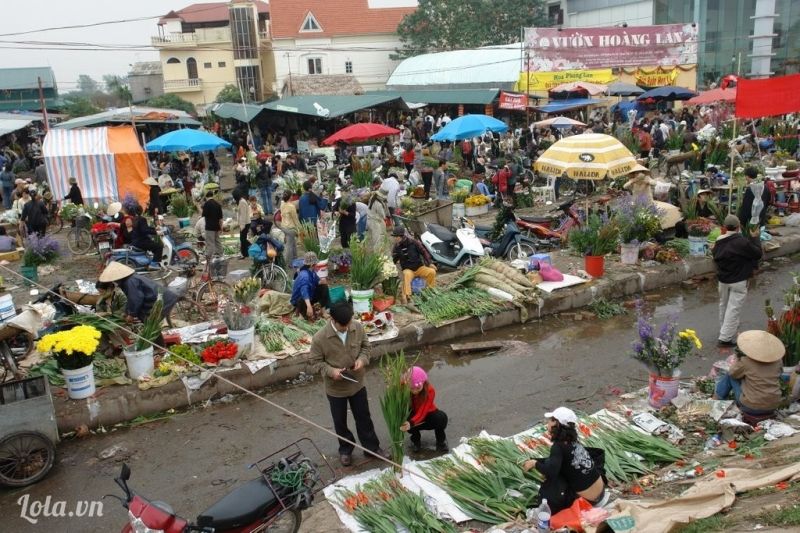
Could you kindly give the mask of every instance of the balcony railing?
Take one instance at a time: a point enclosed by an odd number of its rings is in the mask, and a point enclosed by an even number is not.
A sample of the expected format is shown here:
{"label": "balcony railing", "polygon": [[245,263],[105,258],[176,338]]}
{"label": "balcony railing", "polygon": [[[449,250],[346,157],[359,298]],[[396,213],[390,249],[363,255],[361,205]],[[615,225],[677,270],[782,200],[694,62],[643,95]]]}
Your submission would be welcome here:
{"label": "balcony railing", "polygon": [[172,33],[168,35],[158,36],[151,36],[151,44],[155,46],[162,46],[174,44],[178,45],[183,44],[196,44],[197,40],[195,33]]}
{"label": "balcony railing", "polygon": [[189,92],[202,90],[203,86],[202,80],[197,78],[193,79],[165,80],[163,86],[165,92]]}

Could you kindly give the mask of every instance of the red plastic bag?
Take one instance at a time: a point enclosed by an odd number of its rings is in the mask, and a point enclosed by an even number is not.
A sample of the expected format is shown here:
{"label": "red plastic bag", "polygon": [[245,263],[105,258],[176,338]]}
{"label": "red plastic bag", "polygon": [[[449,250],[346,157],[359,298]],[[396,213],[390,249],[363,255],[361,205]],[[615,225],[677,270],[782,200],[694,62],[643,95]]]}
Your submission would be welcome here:
{"label": "red plastic bag", "polygon": [[545,281],[554,281],[558,282],[563,281],[564,277],[562,273],[557,269],[552,266],[548,263],[544,262],[539,262],[539,272],[544,282]]}
{"label": "red plastic bag", "polygon": [[572,506],[557,513],[551,517],[550,526],[551,530],[557,530],[561,528],[566,527],[572,531],[583,532],[584,530],[581,524],[581,511],[592,509],[592,504],[583,498],[579,497],[573,502]]}

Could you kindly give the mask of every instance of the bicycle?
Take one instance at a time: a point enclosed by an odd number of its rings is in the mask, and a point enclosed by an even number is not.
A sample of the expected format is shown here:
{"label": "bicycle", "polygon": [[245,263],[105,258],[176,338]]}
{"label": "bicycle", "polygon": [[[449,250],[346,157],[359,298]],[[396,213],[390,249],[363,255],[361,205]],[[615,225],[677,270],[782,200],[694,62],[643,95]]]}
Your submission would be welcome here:
{"label": "bicycle", "polygon": [[256,262],[262,264],[258,266],[254,277],[260,280],[262,288],[273,290],[279,292],[285,292],[288,285],[288,276],[286,272],[283,268],[276,264],[274,257],[267,257],[266,262]]}
{"label": "bicycle", "polygon": [[187,278],[187,285],[182,296],[194,302],[205,310],[206,316],[221,316],[220,310],[224,308],[226,304],[233,300],[233,288],[223,280],[227,274],[227,258],[214,257],[207,265],[198,283],[196,265],[191,263],[170,268]]}
{"label": "bicycle", "polygon": [[67,235],[67,245],[71,252],[77,255],[84,255],[88,253],[95,244],[93,237],[88,228],[91,221],[91,215],[85,214],[77,217],[71,221],[71,228]]}
{"label": "bicycle", "polygon": [[60,232],[63,228],[64,222],[60,214],[60,207],[58,202],[51,202],[48,207],[48,210],[46,234],[54,235]]}

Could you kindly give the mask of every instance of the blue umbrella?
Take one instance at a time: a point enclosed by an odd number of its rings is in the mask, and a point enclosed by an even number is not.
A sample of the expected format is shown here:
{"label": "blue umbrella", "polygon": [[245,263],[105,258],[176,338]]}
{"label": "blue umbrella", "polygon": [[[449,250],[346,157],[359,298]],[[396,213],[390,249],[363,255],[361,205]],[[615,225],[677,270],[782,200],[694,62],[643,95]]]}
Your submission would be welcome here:
{"label": "blue umbrella", "polygon": [[214,150],[218,148],[231,148],[230,143],[211,133],[199,130],[186,128],[172,131],[161,136],[147,143],[145,147],[147,151],[154,152],[162,151],[167,152],[183,150],[200,151]]}
{"label": "blue umbrella", "polygon": [[637,100],[643,100],[651,98],[655,100],[666,100],[670,101],[679,100],[687,100],[697,95],[697,93],[687,88],[674,86],[664,86],[652,89],[641,94],[637,98]]}
{"label": "blue umbrella", "polygon": [[469,114],[453,120],[430,138],[435,141],[451,141],[474,137],[481,135],[487,131],[496,132],[504,132],[508,130],[508,126],[501,121],[487,115],[479,114]]}

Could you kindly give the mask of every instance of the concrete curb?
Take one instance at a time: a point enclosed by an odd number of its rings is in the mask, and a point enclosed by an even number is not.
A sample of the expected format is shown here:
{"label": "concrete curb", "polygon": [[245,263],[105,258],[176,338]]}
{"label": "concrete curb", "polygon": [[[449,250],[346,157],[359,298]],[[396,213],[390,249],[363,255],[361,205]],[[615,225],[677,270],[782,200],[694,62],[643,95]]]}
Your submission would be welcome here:
{"label": "concrete curb", "polygon": [[[90,428],[114,425],[137,417],[190,406],[225,394],[242,392],[235,387],[216,378],[212,378],[198,390],[189,392],[180,380],[164,386],[143,391],[134,386],[115,386],[102,389],[92,398],[85,400],[67,400],[63,394],[54,398],[58,427],[61,432],[71,431],[82,424]],[[528,307],[529,317],[533,319],[584,307],[597,297],[615,299],[674,285],[695,277],[715,273],[713,260],[708,257],[690,257],[681,263],[650,266],[627,266],[614,262],[605,277],[581,285],[542,295],[541,305]],[[437,328],[427,323],[409,325],[402,328],[395,339],[372,346],[373,357],[426,345],[448,341],[471,334],[520,323],[519,309],[510,309],[485,318],[482,323],[478,318],[466,318]],[[295,377],[301,372],[310,373],[314,362],[307,352],[281,361],[271,367],[263,369],[253,374],[246,368],[225,372],[224,377],[250,391],[280,384]],[[800,252],[800,231],[793,228],[782,229],[788,236],[777,239],[781,247],[765,255],[765,260]]]}

